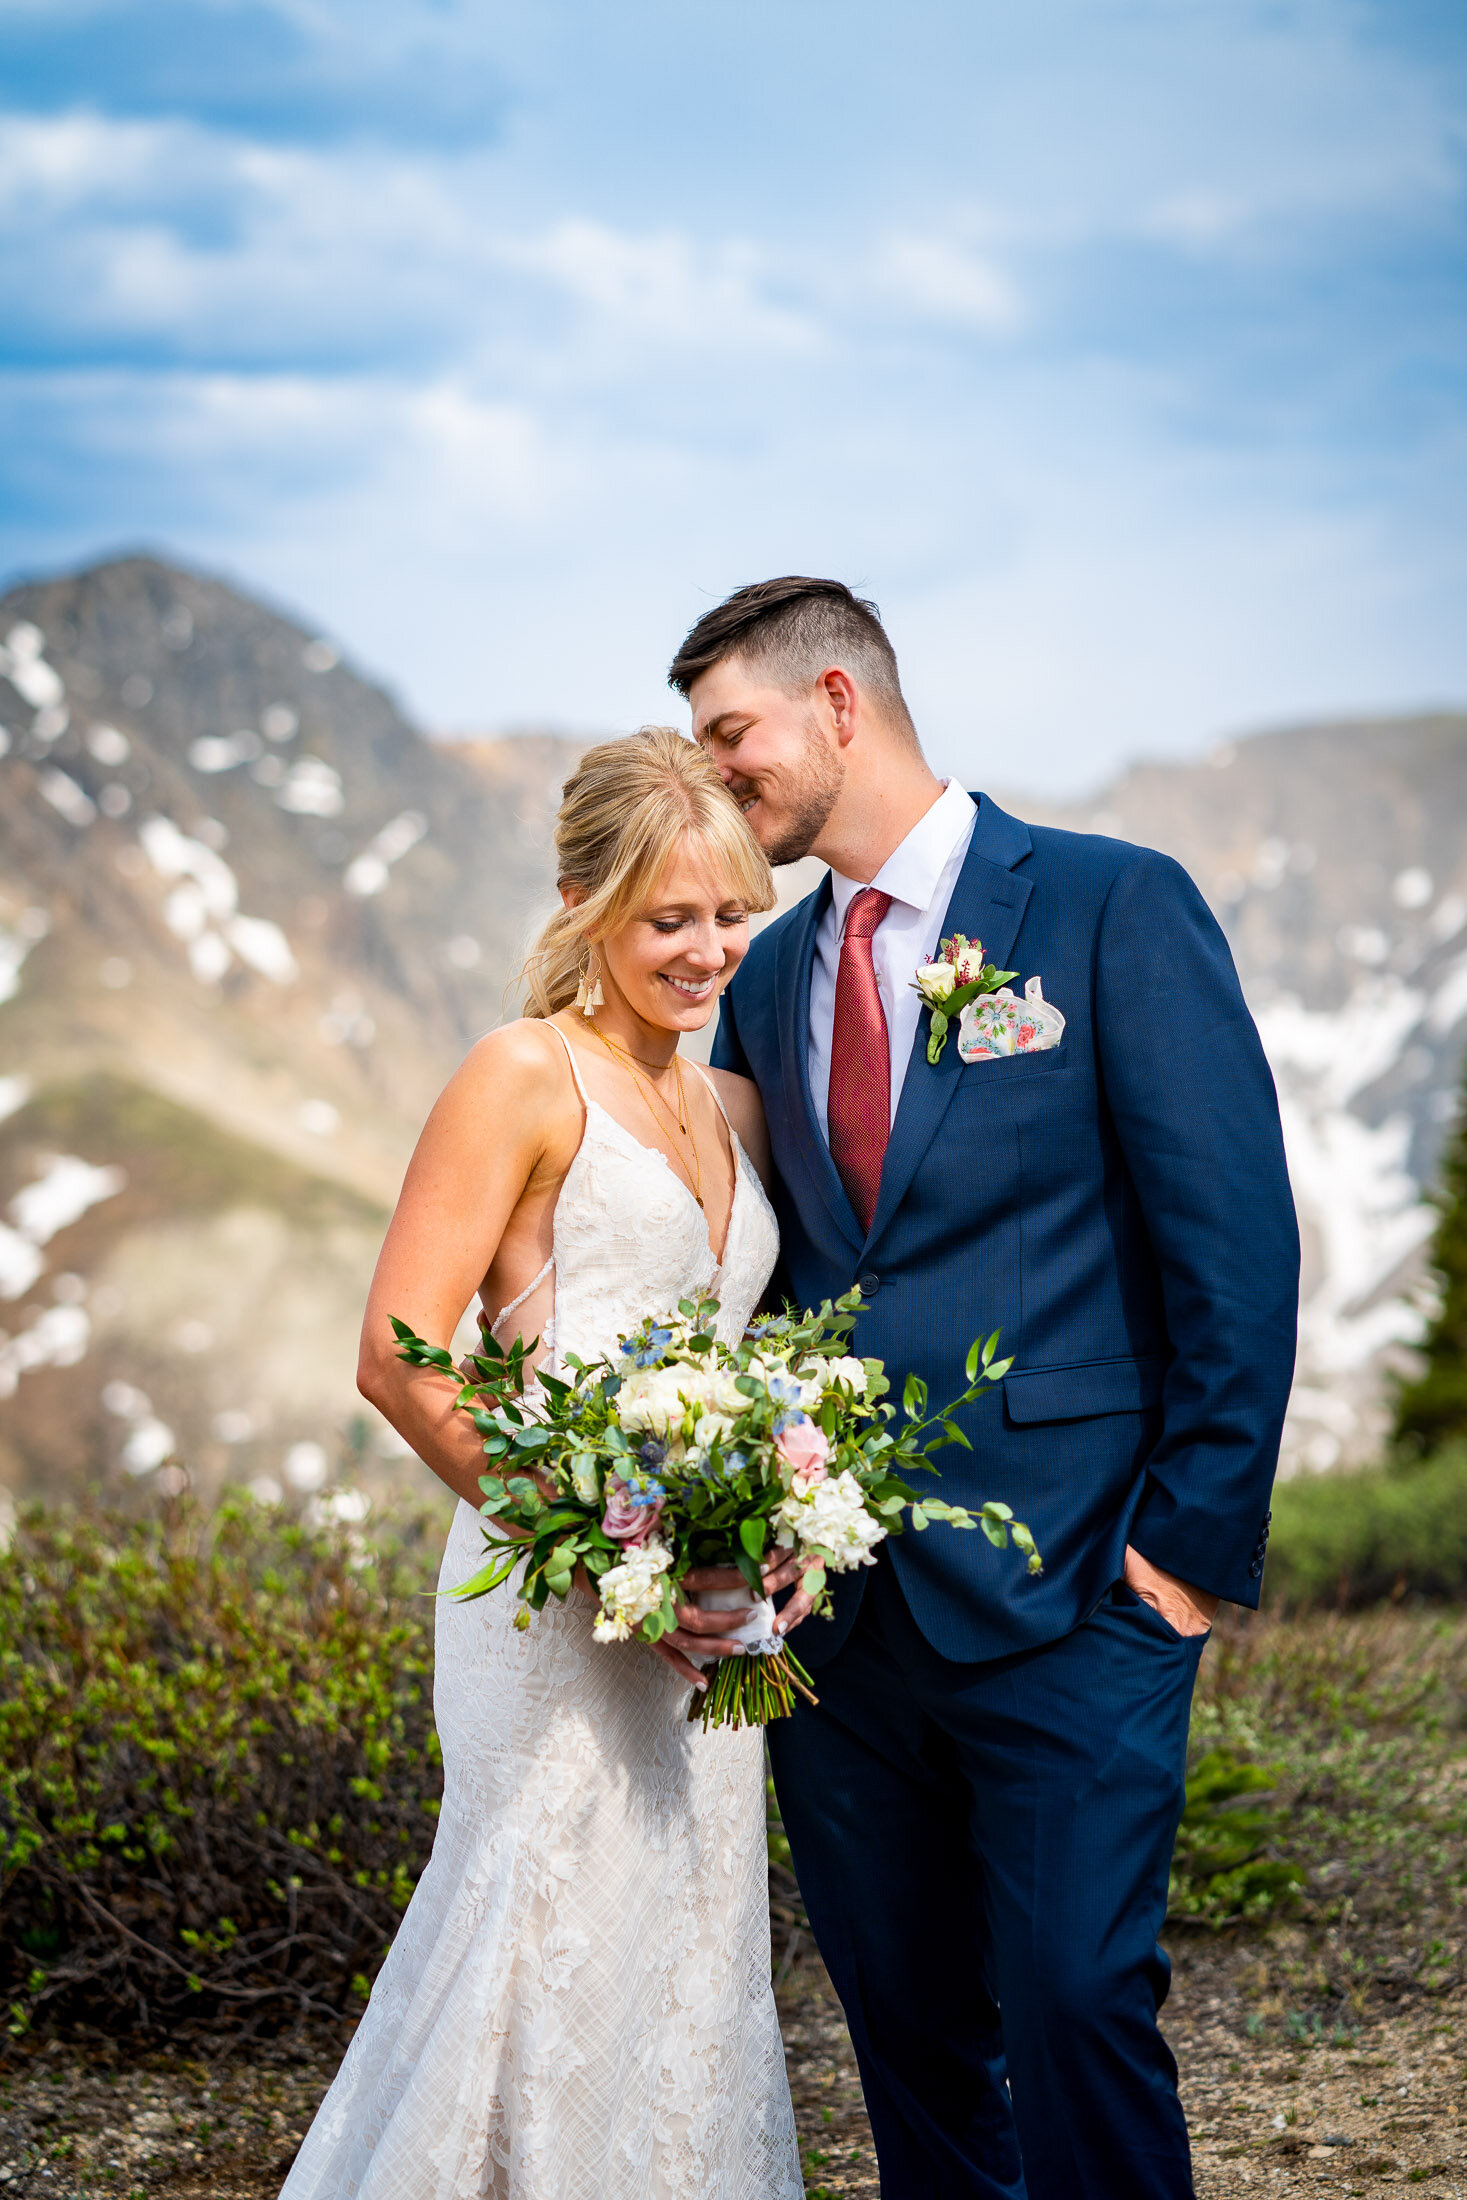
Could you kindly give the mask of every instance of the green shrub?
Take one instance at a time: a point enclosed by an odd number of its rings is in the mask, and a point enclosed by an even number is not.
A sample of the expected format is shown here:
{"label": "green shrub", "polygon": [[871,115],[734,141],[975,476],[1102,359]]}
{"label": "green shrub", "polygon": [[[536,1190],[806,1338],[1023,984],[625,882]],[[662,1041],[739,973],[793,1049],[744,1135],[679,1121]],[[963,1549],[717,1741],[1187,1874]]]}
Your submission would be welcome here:
{"label": "green shrub", "polygon": [[1467,1445],[1457,1444],[1417,1464],[1295,1479],[1276,1488],[1266,1584],[1270,1607],[1288,1609],[1327,1604],[1346,1609],[1411,1593],[1435,1598],[1461,1596],[1467,1589]]}
{"label": "green shrub", "polygon": [[429,1702],[432,1602],[425,1594],[441,1538],[421,1521],[363,1544],[268,1514],[250,1500],[229,1499],[211,1516],[176,1506],[160,1518],[31,1509],[0,1566],[0,1996],[15,2031],[41,2020],[153,2031],[193,2019],[257,2029],[299,2011],[357,2012],[430,1849],[441,1783]]}
{"label": "green shrub", "polygon": [[1423,1364],[1418,1376],[1398,1387],[1395,1438],[1402,1450],[1419,1455],[1438,1451],[1450,1444],[1467,1442],[1467,1108],[1465,1104],[1443,1160],[1441,1183],[1436,1195],[1439,1218],[1428,1256],[1441,1297],[1422,1343]]}
{"label": "green shrub", "polygon": [[1291,1906],[1304,1881],[1303,1869],[1281,1852],[1288,1843],[1288,1819],[1274,1797],[1284,1770],[1282,1764],[1260,1765],[1231,1745],[1198,1748],[1194,1729],[1192,1760],[1188,1771],[1185,1806],[1174,1852],[1167,1911],[1171,1920],[1217,1925],[1259,1920]]}

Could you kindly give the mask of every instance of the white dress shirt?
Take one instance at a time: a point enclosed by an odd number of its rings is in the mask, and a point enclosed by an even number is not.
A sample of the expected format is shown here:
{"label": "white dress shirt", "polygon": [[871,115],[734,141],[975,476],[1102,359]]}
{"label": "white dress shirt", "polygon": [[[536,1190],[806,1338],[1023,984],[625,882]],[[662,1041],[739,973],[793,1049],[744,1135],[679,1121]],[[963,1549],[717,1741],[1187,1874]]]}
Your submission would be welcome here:
{"label": "white dress shirt", "polygon": [[894,1120],[923,1005],[913,983],[918,965],[931,960],[941,938],[944,917],[970,844],[977,812],[969,793],[949,780],[939,797],[869,882],[853,881],[831,870],[832,897],[817,930],[810,996],[810,1076],[812,1096],[822,1132],[828,1138],[828,1106],[833,1018],[841,943],[851,903],[866,883],[891,896],[891,907],[873,935],[873,963],[891,1046],[890,1101]]}

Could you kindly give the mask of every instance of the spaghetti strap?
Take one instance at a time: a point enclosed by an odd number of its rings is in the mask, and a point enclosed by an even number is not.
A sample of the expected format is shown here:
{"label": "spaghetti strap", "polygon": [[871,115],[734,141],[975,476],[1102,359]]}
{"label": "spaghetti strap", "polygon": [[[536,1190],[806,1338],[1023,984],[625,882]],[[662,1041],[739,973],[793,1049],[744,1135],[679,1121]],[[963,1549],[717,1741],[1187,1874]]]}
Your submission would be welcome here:
{"label": "spaghetti strap", "polygon": [[575,1085],[584,1107],[589,1108],[590,1103],[584,1087],[581,1078],[569,1040],[559,1026],[547,1019],[547,1028],[555,1032],[565,1049]]}
{"label": "spaghetti strap", "polygon": [[722,1099],[715,1081],[702,1064],[693,1062],[688,1065],[695,1068],[710,1091],[717,1107],[733,1139],[737,1142],[737,1136]]}

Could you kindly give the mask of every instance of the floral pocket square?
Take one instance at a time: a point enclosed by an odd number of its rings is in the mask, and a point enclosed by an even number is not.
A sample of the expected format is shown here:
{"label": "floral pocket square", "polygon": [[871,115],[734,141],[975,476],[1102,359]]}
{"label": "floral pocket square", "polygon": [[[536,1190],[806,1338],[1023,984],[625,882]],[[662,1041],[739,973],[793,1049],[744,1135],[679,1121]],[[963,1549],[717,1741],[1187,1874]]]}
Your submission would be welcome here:
{"label": "floral pocket square", "polygon": [[1041,979],[1037,975],[1027,980],[1022,1001],[1007,986],[969,1002],[961,1012],[956,1050],[963,1061],[972,1063],[1052,1049],[1061,1044],[1066,1020],[1060,1010],[1043,998]]}

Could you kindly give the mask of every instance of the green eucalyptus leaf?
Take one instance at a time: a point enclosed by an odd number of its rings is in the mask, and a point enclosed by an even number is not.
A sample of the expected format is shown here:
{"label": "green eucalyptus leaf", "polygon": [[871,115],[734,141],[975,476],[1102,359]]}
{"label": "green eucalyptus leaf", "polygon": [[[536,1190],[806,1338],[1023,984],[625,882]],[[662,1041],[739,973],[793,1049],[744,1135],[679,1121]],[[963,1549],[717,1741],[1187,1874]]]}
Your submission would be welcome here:
{"label": "green eucalyptus leaf", "polygon": [[754,1597],[758,1600],[764,1593],[762,1579],[758,1558],[750,1555],[747,1549],[742,1543],[732,1553],[735,1564]]}
{"label": "green eucalyptus leaf", "polygon": [[448,1600],[460,1602],[471,1601],[500,1585],[514,1569],[520,1555],[517,1551],[503,1560],[492,1559],[466,1581],[445,1592],[439,1592]]}

